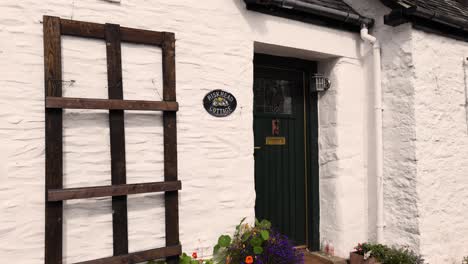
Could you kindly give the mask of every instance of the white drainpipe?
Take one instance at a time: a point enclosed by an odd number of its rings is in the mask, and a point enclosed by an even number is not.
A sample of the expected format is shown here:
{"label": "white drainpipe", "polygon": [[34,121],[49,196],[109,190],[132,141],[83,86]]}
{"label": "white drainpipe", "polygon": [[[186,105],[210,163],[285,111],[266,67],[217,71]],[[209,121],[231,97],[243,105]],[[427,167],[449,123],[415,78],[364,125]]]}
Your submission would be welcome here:
{"label": "white drainpipe", "polygon": [[377,231],[377,243],[383,243],[384,216],[383,205],[383,159],[382,122],[382,97],[381,74],[381,61],[380,46],[378,40],[373,36],[368,33],[368,28],[363,24],[360,34],[363,41],[368,42],[373,45],[373,77],[375,112],[374,116],[375,148],[375,174],[377,186],[376,194],[377,206],[377,223],[376,227]]}

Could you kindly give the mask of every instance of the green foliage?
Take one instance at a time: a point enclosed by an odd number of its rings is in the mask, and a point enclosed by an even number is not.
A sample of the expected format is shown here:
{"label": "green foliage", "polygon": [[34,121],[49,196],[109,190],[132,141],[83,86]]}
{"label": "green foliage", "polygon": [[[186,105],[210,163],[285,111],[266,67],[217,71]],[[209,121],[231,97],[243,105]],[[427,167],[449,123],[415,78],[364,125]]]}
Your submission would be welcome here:
{"label": "green foliage", "polygon": [[228,235],[221,235],[218,240],[218,244],[216,245],[219,245],[221,247],[228,247],[231,243],[231,237]]}
{"label": "green foliage", "polygon": [[421,264],[425,263],[421,256],[406,248],[392,248],[392,249],[388,251],[383,262],[383,263],[388,264]]}
{"label": "green foliage", "polygon": [[381,261],[384,259],[389,249],[387,246],[380,244],[362,243],[364,244],[358,244],[357,248],[356,246],[355,248],[357,252],[361,255],[362,255],[366,256],[366,252],[369,257],[373,257]]}
{"label": "green foliage", "polygon": [[421,256],[415,253],[407,248],[391,248],[385,245],[379,244],[363,243],[355,247],[357,253],[366,257],[373,257],[384,264],[423,264],[424,262]]}
{"label": "green foliage", "polygon": [[[264,253],[264,247],[270,238],[271,224],[269,221],[265,220],[260,221],[256,220],[254,226],[244,223],[245,217],[236,227],[236,229],[232,237],[228,235],[221,235],[213,249],[213,259],[198,259],[196,255],[194,255],[195,258],[184,253],[180,257],[180,264],[226,264],[227,260],[229,260],[231,264],[244,263],[247,256],[251,256],[253,258]],[[146,264],[167,264],[163,261],[150,261]]]}
{"label": "green foliage", "polygon": [[232,238],[226,234],[219,237],[218,242],[215,246],[213,251],[215,263],[225,263],[227,258],[233,263],[244,263],[245,257],[259,255],[264,252],[264,246],[270,237],[271,222],[265,220],[259,221],[255,219],[255,225],[251,226],[244,223],[245,219],[244,217],[236,228]]}
{"label": "green foliage", "polygon": [[268,231],[266,230],[261,230],[260,232],[261,236],[263,239],[264,240],[268,240],[270,236]]}
{"label": "green foliage", "polygon": [[183,253],[180,257],[180,264],[196,264],[199,262],[195,260],[194,260],[189,256],[185,253]]}

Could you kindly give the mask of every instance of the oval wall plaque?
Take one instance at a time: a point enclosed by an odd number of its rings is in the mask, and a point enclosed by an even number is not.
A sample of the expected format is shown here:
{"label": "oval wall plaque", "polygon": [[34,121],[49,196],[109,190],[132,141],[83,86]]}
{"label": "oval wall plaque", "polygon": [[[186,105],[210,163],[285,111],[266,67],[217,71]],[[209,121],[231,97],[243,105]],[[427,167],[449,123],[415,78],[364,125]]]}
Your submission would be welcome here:
{"label": "oval wall plaque", "polygon": [[216,117],[224,117],[228,116],[236,110],[237,104],[236,98],[230,93],[222,90],[214,90],[205,95],[203,102],[204,107],[209,114]]}

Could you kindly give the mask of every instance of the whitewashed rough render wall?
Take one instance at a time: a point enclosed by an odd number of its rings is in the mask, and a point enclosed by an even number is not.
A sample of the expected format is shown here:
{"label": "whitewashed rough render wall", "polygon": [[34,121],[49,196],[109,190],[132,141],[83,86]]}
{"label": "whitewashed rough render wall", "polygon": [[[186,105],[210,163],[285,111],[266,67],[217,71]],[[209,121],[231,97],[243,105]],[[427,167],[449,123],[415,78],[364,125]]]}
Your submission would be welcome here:
{"label": "whitewashed rough render wall", "polygon": [[460,263],[462,257],[468,255],[468,191],[468,124],[466,108],[467,96],[467,90],[466,61],[468,57],[468,42],[458,41],[445,37],[414,30],[413,34],[413,55],[416,76],[414,81],[415,93],[416,134],[417,180],[417,192],[420,198],[418,206],[420,211],[419,220],[421,239],[421,251],[427,258],[430,263]]}
{"label": "whitewashed rough render wall", "polygon": [[324,60],[319,65],[319,71],[330,77],[333,87],[326,92],[319,95],[319,113],[320,185],[320,229],[322,238],[332,242],[335,246],[337,255],[347,257],[357,243],[368,240],[367,225],[368,218],[367,209],[367,155],[366,148],[369,131],[367,127],[368,109],[369,105],[367,99],[368,90],[362,70],[363,69],[362,60],[343,58]]}
{"label": "whitewashed rough render wall", "polygon": [[468,44],[454,39],[413,29],[409,23],[395,28],[383,25],[382,15],[389,13],[389,9],[373,0],[364,1],[346,0],[362,13],[376,18],[376,26],[372,31],[382,42],[382,54],[384,119],[384,178],[385,200],[385,243],[406,246],[422,254],[429,263],[460,263],[463,255],[468,255],[467,239],[468,224],[466,220],[468,216],[467,177],[468,166],[467,71]]}
{"label": "whitewashed rough render wall", "polygon": [[[413,85],[414,73],[411,25],[405,24],[394,28],[383,24],[383,16],[389,13],[390,9],[383,5],[380,1],[372,0],[345,0],[360,13],[375,19],[375,25],[370,33],[377,37],[381,44],[382,66],[383,111],[384,185],[384,217],[385,223],[384,242],[389,244],[412,247],[415,251],[419,251],[418,198],[416,191],[416,153],[414,141],[415,137],[414,89]],[[369,182],[369,239],[375,241],[376,237],[376,199],[375,171],[372,158],[374,145],[370,144],[369,172],[368,176]],[[371,99],[373,93],[371,88]]]}
{"label": "whitewashed rough render wall", "polygon": [[[0,192],[0,254],[4,263],[43,264],[44,229],[44,109],[42,15],[53,15],[65,18],[103,23],[116,23],[130,27],[175,32],[177,37],[177,93],[180,106],[178,118],[180,177],[184,184],[180,197],[181,238],[186,250],[211,247],[221,233],[230,231],[244,215],[252,219],[255,197],[253,179],[253,145],[251,105],[253,42],[239,22],[242,18],[236,5],[229,1],[207,1],[202,5],[194,1],[159,1],[157,5],[146,1],[124,1],[120,4],[111,4],[105,1],[36,1],[1,2],[0,35],[3,40],[0,44],[0,106],[1,179]],[[107,114],[103,111],[66,111],[64,115],[64,129],[65,187],[110,184],[109,136]],[[64,211],[64,264],[112,255],[112,230],[110,198],[67,202]],[[103,42],[64,37],[62,43],[64,91],[66,96],[107,98],[105,47]],[[127,112],[126,120],[127,174],[129,183],[162,180],[162,139],[161,114]],[[123,59],[124,95],[126,99],[161,100],[161,51],[156,48],[125,44],[122,48]],[[164,216],[161,195],[143,195],[129,197],[129,250],[135,251],[164,245]],[[210,89],[227,89],[236,95],[239,103],[237,111],[229,118],[217,119],[209,116],[202,107],[201,99]]]}

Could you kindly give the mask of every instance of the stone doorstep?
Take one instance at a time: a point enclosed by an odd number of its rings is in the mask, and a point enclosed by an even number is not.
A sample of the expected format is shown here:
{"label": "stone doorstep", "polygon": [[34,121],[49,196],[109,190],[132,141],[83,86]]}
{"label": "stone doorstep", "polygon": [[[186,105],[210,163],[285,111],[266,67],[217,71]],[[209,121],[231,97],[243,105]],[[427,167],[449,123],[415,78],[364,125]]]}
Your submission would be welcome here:
{"label": "stone doorstep", "polygon": [[333,256],[328,256],[321,252],[312,252],[306,251],[304,252],[305,258],[305,264],[346,264],[348,263],[346,259],[341,258]]}

